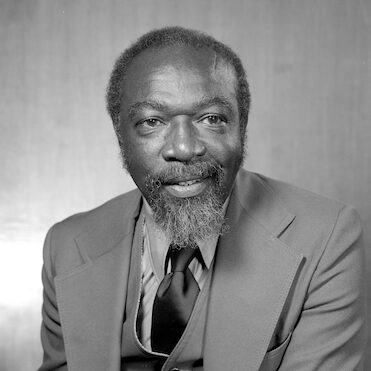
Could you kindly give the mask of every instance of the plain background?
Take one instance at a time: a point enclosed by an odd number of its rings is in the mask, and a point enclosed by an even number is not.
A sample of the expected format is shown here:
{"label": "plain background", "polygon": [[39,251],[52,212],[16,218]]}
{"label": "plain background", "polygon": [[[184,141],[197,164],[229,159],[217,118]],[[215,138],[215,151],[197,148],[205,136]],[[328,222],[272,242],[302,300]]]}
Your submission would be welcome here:
{"label": "plain background", "polygon": [[[133,183],[121,168],[118,149],[104,101],[106,83],[115,58],[131,42],[150,29],[167,25],[182,25],[210,33],[236,50],[245,64],[251,86],[253,103],[248,128],[248,156],[245,167],[351,204],[358,209],[364,224],[367,255],[366,264],[370,266],[371,218],[371,2],[367,0],[182,0],[125,0],[0,0],[0,268],[0,370],[34,370],[40,362],[42,353],[39,339],[40,313],[42,289],[40,276],[42,247],[44,236],[51,225],[73,213],[91,208],[120,193],[133,188]],[[371,368],[371,349],[369,345],[367,370]],[[366,285],[370,291],[371,275],[369,267]]]}

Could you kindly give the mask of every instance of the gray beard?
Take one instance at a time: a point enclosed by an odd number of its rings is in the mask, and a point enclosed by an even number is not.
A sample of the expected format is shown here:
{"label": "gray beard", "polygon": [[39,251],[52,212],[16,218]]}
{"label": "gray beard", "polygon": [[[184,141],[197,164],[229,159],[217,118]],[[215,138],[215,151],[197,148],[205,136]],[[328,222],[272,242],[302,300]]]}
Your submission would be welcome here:
{"label": "gray beard", "polygon": [[[181,248],[186,246],[197,247],[197,241],[200,241],[219,236],[226,232],[228,228],[223,210],[223,204],[226,197],[226,194],[222,186],[223,172],[222,168],[214,162],[210,161],[202,161],[200,162],[193,162],[188,165],[183,164],[169,167],[167,170],[156,176],[148,175],[146,181],[145,197],[152,209],[155,222],[159,229],[164,232],[169,242],[177,245]],[[175,197],[162,190],[162,185],[168,181],[177,177],[186,177],[187,175],[191,176],[208,177],[212,178],[212,184],[201,194],[197,196],[185,198],[181,198]]]}

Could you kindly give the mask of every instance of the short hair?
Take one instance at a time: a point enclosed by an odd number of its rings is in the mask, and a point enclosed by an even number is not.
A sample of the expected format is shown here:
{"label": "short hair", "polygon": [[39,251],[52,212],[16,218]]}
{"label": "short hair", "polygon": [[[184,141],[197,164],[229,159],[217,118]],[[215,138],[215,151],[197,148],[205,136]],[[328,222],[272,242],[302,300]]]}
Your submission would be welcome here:
{"label": "short hair", "polygon": [[169,46],[189,46],[198,49],[210,49],[227,62],[231,64],[235,71],[237,82],[236,91],[239,114],[240,131],[242,140],[244,139],[250,105],[250,93],[245,71],[240,59],[232,49],[223,43],[204,33],[197,31],[180,27],[167,27],[155,30],[146,33],[142,36],[121,54],[117,60],[111,73],[107,88],[106,97],[107,110],[112,119],[114,128],[119,141],[121,143],[120,124],[120,116],[122,97],[122,83],[127,72],[128,68],[135,58],[142,52],[148,49],[158,49]]}

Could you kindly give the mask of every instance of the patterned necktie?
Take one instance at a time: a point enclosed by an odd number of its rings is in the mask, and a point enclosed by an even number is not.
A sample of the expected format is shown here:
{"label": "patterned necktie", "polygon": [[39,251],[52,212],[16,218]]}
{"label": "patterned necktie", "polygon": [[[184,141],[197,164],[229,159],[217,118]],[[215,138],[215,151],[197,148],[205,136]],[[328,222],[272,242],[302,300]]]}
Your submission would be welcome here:
{"label": "patterned necktie", "polygon": [[[170,354],[173,349],[179,340],[187,324],[200,290],[196,281],[188,267],[199,248],[186,247],[180,249],[172,245],[169,248],[165,266],[165,276],[161,282],[157,291],[153,306],[151,337],[152,350],[161,353]],[[167,263],[170,258],[171,264],[171,272],[166,274]]]}

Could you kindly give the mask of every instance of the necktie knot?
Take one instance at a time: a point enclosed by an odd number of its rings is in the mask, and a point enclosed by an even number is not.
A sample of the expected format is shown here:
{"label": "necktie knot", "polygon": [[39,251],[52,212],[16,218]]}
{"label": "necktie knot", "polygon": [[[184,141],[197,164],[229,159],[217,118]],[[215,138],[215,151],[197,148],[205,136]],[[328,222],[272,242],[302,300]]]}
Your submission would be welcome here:
{"label": "necktie knot", "polygon": [[169,256],[171,263],[171,272],[185,272],[187,269],[189,265],[195,256],[197,250],[196,248],[188,247],[180,248],[172,244],[169,248]]}

